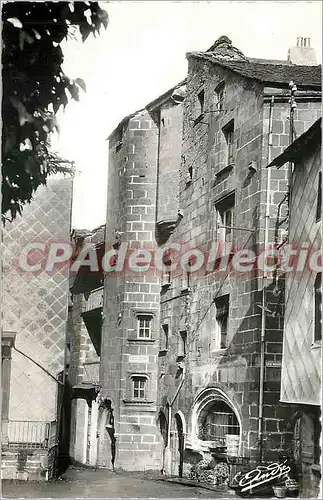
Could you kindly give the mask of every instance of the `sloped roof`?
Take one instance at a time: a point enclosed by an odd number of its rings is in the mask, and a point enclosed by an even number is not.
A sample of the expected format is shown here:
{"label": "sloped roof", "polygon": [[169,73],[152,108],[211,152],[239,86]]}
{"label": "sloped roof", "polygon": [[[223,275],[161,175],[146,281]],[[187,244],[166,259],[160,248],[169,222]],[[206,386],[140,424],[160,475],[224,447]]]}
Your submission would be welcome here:
{"label": "sloped roof", "polygon": [[322,119],[320,118],[305,132],[301,135],[289,146],[284,150],[282,154],[275,158],[268,166],[269,167],[275,166],[279,168],[285,164],[290,161],[295,162],[295,160],[299,160],[305,155],[311,152],[315,147],[321,143],[321,125]]}
{"label": "sloped roof", "polygon": [[222,58],[213,53],[197,52],[189,52],[186,57],[193,57],[206,60],[226,68],[247,78],[253,79],[268,84],[278,84],[287,86],[292,79],[298,87],[317,88],[321,88],[321,66],[307,66],[293,65],[286,62],[286,64],[266,63],[256,62],[252,60],[237,60],[226,58]]}

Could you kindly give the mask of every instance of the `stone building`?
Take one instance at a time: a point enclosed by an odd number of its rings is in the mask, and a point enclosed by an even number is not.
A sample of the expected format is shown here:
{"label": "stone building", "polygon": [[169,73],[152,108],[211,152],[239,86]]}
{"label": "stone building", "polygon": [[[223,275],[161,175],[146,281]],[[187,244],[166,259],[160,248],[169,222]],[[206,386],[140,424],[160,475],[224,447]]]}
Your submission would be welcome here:
{"label": "stone building", "polygon": [[[322,336],[322,302],[321,265],[316,269],[310,266],[300,269],[298,273],[288,273],[286,277],[286,297],[281,386],[281,401],[290,405],[290,421],[294,435],[293,455],[298,465],[304,497],[310,498],[318,495],[321,476],[320,458],[321,454],[321,425],[320,421],[321,409],[322,354],[321,350]],[[305,132],[298,137],[281,155],[274,159],[271,165],[280,168],[289,162],[294,164],[291,188],[288,243],[294,248],[305,243],[313,254],[319,250],[321,255],[322,240],[321,233],[322,207],[321,135],[321,118]],[[313,263],[317,268],[317,258]]]}
{"label": "stone building", "polygon": [[[161,439],[157,423],[157,404],[159,333],[159,311],[160,291],[159,276],[154,270],[137,272],[129,261],[129,268],[124,269],[123,260],[130,250],[155,248],[155,225],[158,218],[158,230],[162,238],[166,227],[173,227],[177,217],[178,179],[172,175],[179,170],[182,129],[182,104],[186,82],[181,82],[143,109],[125,118],[109,137],[109,162],[106,231],[106,248],[117,254],[117,259],[110,266],[106,274],[104,288],[104,318],[102,333],[100,380],[103,394],[111,399],[114,411],[116,443],[116,466],[129,470],[160,469],[162,450]],[[166,202],[156,204],[158,196]]]}
{"label": "stone building", "polygon": [[[51,477],[53,461],[57,448],[58,427],[62,393],[67,312],[68,304],[68,266],[56,266],[52,269],[45,270],[50,244],[69,241],[71,213],[72,181],[70,177],[61,178],[57,176],[49,179],[46,187],[39,187],[31,203],[25,206],[22,215],[18,215],[12,223],[7,222],[3,228],[2,255],[2,310],[3,314],[2,353],[2,479],[32,479],[45,480]],[[28,245],[39,244],[38,250],[28,249]],[[26,269],[24,261],[31,267]]]}
{"label": "stone building", "polygon": [[[62,454],[68,454],[72,461],[92,466],[105,466],[108,460],[100,454],[99,442],[100,436],[107,441],[107,437],[100,427],[103,421],[97,398],[99,391],[99,376],[103,298],[103,275],[101,269],[91,271],[86,264],[79,266],[74,272],[72,265],[70,276],[70,298],[67,333],[66,379],[64,408],[65,410],[64,417],[66,433],[62,438]],[[100,261],[103,255],[105,246],[105,225],[93,230],[73,230],[71,238],[75,250],[74,258],[87,254],[87,249],[91,247]]]}
{"label": "stone building", "polygon": [[[228,37],[220,37],[207,52],[188,53],[188,72],[183,117],[183,135],[180,171],[173,169],[173,179],[179,179],[179,199],[171,217],[175,222],[178,208],[182,218],[170,229],[168,243],[179,244],[186,253],[187,273],[173,271],[163,277],[160,304],[160,341],[158,391],[159,420],[164,443],[164,469],[171,474],[187,474],[191,466],[211,451],[222,462],[231,454],[250,464],[274,460],[285,454],[292,436],[289,425],[290,407],[280,402],[280,391],[283,327],[283,284],[281,278],[270,278],[249,260],[250,253],[242,253],[245,267],[230,272],[224,261],[234,262],[233,251],[252,251],[258,256],[269,243],[277,247],[284,238],[283,223],[286,213],[286,194],[288,186],[288,169],[266,169],[272,158],[280,154],[289,143],[292,133],[301,134],[321,115],[321,85],[320,66],[297,65],[296,48],[288,61],[273,61],[248,58],[232,45]],[[202,255],[212,255],[212,242],[223,242],[213,264],[193,273],[194,265]],[[297,108],[291,107],[290,81],[297,83]],[[290,130],[291,113],[295,130]],[[176,250],[169,263],[176,260]]]}

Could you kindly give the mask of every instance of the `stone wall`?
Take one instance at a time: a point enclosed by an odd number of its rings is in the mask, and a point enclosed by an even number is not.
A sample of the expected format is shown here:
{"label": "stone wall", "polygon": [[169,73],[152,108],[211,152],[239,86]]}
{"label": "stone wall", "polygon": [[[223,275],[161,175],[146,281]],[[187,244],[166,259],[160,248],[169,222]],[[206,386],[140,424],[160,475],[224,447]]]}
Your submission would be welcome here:
{"label": "stone wall", "polygon": [[[65,340],[68,302],[68,266],[61,266],[50,273],[43,271],[35,273],[27,272],[20,269],[17,260],[19,254],[29,242],[39,242],[47,245],[51,242],[69,242],[71,209],[72,179],[67,177],[49,179],[46,187],[39,187],[30,205],[25,205],[22,216],[18,216],[12,223],[6,223],[3,232],[3,266],[2,270],[3,298],[3,329],[16,333],[15,346],[55,377],[64,367]],[[12,354],[9,411],[9,420],[51,421],[56,419],[56,407],[57,383],[47,373],[21,354],[13,350]],[[37,254],[36,261],[43,258]]]}

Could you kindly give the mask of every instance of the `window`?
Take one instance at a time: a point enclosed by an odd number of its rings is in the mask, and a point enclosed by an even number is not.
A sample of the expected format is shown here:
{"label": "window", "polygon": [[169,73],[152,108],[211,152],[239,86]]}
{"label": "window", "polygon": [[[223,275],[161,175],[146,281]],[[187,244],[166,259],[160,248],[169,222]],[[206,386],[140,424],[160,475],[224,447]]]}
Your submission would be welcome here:
{"label": "window", "polygon": [[143,339],[149,339],[151,338],[152,324],[152,316],[148,315],[139,315],[137,316],[138,328],[138,338]]}
{"label": "window", "polygon": [[133,399],[139,399],[143,400],[146,399],[147,383],[147,378],[143,376],[136,376],[132,377],[132,393]]}
{"label": "window", "polygon": [[181,357],[185,357],[187,353],[187,331],[185,330],[183,330],[179,332],[179,341],[178,356]]}
{"label": "window", "polygon": [[222,200],[215,205],[215,207],[217,214],[217,235],[219,240],[228,242],[233,240],[234,215],[235,197],[234,193],[233,193]]}
{"label": "window", "polygon": [[192,166],[187,169],[186,178],[186,185],[190,185],[192,183],[193,177],[193,168]]}
{"label": "window", "polygon": [[233,150],[234,140],[234,120],[231,120],[222,130],[225,140],[225,153],[226,165],[229,165],[234,163],[234,154]]}
{"label": "window", "polygon": [[322,330],[321,332],[322,324],[322,284],[321,280],[322,276],[322,273],[318,273],[315,280],[315,287],[314,306],[315,310],[314,327],[314,342],[319,342],[322,338]]}
{"label": "window", "polygon": [[316,222],[320,221],[321,220],[322,202],[322,174],[321,172],[319,173],[318,186],[317,202],[316,213]]}
{"label": "window", "polygon": [[225,295],[216,299],[215,302],[216,311],[215,324],[214,335],[212,341],[212,350],[223,349],[228,347],[227,337],[228,339],[228,330],[229,308],[229,295]]}
{"label": "window", "polygon": [[224,109],[224,102],[225,88],[225,84],[222,82],[217,86],[215,90],[216,104],[216,110],[221,111],[225,110]]}
{"label": "window", "polygon": [[200,91],[197,97],[198,99],[198,108],[197,117],[203,114],[204,110],[204,98],[205,94],[203,89],[201,92]]}
{"label": "window", "polygon": [[167,324],[163,324],[162,326],[162,330],[161,349],[163,350],[167,350],[169,345],[169,325]]}
{"label": "window", "polygon": [[198,438],[204,441],[212,441],[216,447],[222,447],[226,446],[226,434],[240,436],[240,428],[237,417],[231,407],[223,401],[217,401],[207,405],[206,409],[203,409],[198,418]]}

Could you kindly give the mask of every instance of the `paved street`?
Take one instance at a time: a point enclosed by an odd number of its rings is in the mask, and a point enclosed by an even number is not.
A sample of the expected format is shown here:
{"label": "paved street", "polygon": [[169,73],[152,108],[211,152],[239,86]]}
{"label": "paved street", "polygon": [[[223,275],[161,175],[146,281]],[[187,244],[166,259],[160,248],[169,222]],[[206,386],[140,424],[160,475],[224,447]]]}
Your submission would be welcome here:
{"label": "paved street", "polygon": [[146,473],[128,473],[120,472],[114,473],[104,470],[95,470],[71,468],[63,475],[63,479],[54,482],[46,483],[29,483],[19,482],[19,483],[4,481],[2,487],[2,498],[93,498],[116,498],[124,497],[147,498],[225,498],[232,497],[232,493],[214,492],[206,489],[162,481],[158,479],[157,475]]}

